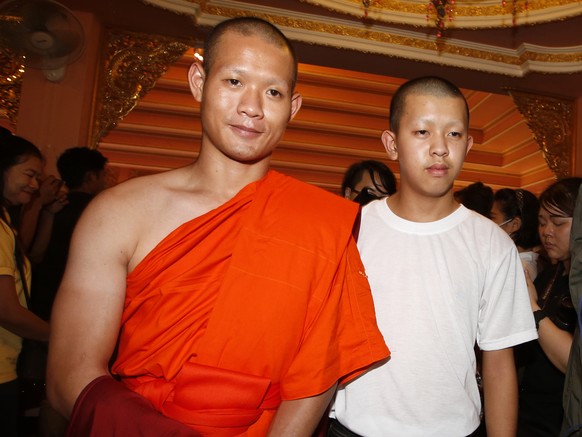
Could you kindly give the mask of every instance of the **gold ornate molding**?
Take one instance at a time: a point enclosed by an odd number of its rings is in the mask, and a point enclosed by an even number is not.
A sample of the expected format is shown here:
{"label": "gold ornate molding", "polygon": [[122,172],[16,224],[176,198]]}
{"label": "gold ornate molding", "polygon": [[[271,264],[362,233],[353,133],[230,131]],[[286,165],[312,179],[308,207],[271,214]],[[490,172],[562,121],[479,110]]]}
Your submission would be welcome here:
{"label": "gold ornate molding", "polygon": [[[582,46],[548,47],[524,43],[512,49],[448,38],[444,41],[439,41],[436,35],[427,34],[426,14],[426,4],[424,0],[383,1],[381,5],[386,15],[389,7],[399,8],[407,5],[419,9],[413,15],[420,21],[407,30],[380,23],[368,26],[360,21],[298,12],[282,7],[278,8],[242,1],[220,0],[140,0],[145,3],[181,14],[190,15],[199,26],[213,26],[226,18],[248,15],[261,17],[279,26],[290,39],[308,43],[394,57],[516,77],[524,77],[532,72],[569,74],[582,71]],[[574,0],[535,0],[529,0],[528,18],[536,11],[547,11],[566,7],[563,18],[572,12],[571,8],[580,9],[576,14],[582,14],[582,3]],[[362,3],[358,0],[303,0],[307,3],[315,3],[323,9],[328,5],[352,7],[355,15],[364,13]],[[490,5],[493,9],[502,8],[501,1],[491,0],[487,2],[456,2],[456,8]],[[484,18],[474,11],[468,11],[466,16],[482,23]],[[455,26],[462,21],[455,10]],[[506,20],[508,26],[513,25],[510,13]],[[391,12],[389,17],[394,17],[397,12]],[[381,3],[372,0],[371,5]],[[369,12],[372,18],[372,5]]]}
{"label": "gold ornate molding", "polygon": [[121,33],[111,33],[105,56],[103,76],[100,81],[100,85],[97,98],[97,107],[91,144],[94,146],[130,112],[144,95],[154,86],[156,82],[167,70],[170,65],[177,61],[188,48],[188,44],[167,38],[143,34]]}
{"label": "gold ornate molding", "polygon": [[519,110],[525,118],[528,126],[532,132],[535,140],[538,144],[549,167],[558,179],[571,175],[572,169],[573,134],[574,128],[574,105],[572,101],[522,92],[514,90],[508,90]]}
{"label": "gold ornate molding", "polygon": [[4,47],[0,47],[0,105],[5,112],[7,117],[12,125],[15,127],[20,103],[20,95],[23,76],[25,69],[21,57],[17,56],[8,49]]}
{"label": "gold ornate molding", "polygon": [[[532,24],[559,20],[578,15],[582,9],[579,0],[535,0],[508,2],[504,7],[501,0],[484,1],[464,0],[456,0],[453,7],[455,27],[472,29],[485,28],[511,27],[517,24]],[[370,0],[367,12],[369,18],[386,23],[407,24],[419,26],[425,26],[428,0]],[[300,0],[301,2],[310,4],[327,10],[357,17],[363,17],[366,11],[361,0]],[[518,19],[515,24],[513,18]]]}

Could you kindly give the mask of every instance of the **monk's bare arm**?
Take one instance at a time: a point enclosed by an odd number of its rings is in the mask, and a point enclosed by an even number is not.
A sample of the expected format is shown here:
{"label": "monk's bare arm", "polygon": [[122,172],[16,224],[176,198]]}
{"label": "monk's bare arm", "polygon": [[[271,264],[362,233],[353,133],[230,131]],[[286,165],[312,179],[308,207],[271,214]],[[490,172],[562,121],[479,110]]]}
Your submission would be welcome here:
{"label": "monk's bare arm", "polygon": [[323,393],[312,397],[282,402],[277,412],[269,430],[268,437],[311,437],[327,408],[336,390],[336,384]]}
{"label": "monk's bare arm", "polygon": [[72,239],[67,268],[56,299],[51,320],[51,333],[49,345],[49,359],[47,372],[47,394],[52,405],[68,418],[79,394],[87,384],[97,377],[108,374],[108,363],[116,343],[124,300],[127,269],[128,249],[131,245],[131,231],[128,218],[129,209],[120,204],[114,196],[105,195],[98,198],[88,207],[77,226]]}

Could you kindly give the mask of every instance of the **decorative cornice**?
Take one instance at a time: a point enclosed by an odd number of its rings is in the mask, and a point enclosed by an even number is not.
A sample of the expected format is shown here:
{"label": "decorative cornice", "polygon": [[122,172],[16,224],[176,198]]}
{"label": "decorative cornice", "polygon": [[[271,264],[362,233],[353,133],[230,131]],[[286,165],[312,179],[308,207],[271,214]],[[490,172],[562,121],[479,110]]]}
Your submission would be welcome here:
{"label": "decorative cornice", "polygon": [[[508,27],[524,24],[528,25],[561,20],[582,14],[582,4],[577,0],[530,0],[521,2],[515,1],[515,11],[511,1],[504,7],[500,0],[482,0],[478,2],[465,0],[456,0],[454,4],[454,27],[473,29]],[[426,26],[427,0],[372,0],[368,9],[368,19],[386,23],[411,25],[416,26]],[[362,17],[364,13],[364,8],[361,0],[299,0],[303,2],[328,10],[356,17]]]}
{"label": "decorative cornice", "polygon": [[[307,43],[432,63],[516,77],[523,77],[530,73],[574,73],[582,71],[582,46],[562,47],[546,47],[528,44],[523,44],[514,49],[469,42],[451,38],[440,40],[434,35],[427,33],[426,29],[412,30],[402,30],[382,24],[368,25],[360,20],[338,19],[232,0],[142,0],[143,2],[183,14],[190,14],[200,26],[213,26],[226,18],[248,15],[261,17],[279,26],[290,39]],[[582,13],[582,3],[563,0],[549,0],[543,4],[552,5],[557,2],[563,7],[580,7],[578,14]],[[324,2],[328,5],[336,3],[350,5],[353,9],[356,3],[362,4],[353,0],[334,1]],[[411,5],[417,7],[422,2],[413,0],[409,2],[393,2]],[[542,2],[529,0],[532,5],[532,14]],[[482,3],[492,5],[493,1],[489,0]]]}

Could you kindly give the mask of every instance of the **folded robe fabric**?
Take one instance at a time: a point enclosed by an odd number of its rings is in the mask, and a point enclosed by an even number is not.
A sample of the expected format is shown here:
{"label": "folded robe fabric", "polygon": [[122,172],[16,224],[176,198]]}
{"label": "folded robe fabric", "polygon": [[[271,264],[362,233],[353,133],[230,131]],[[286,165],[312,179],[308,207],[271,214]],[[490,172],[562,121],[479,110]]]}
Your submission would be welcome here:
{"label": "folded robe fabric", "polygon": [[117,358],[112,370],[129,387],[149,400],[157,410],[207,436],[264,435],[280,401],[309,397],[322,393],[339,380],[351,378],[373,363],[388,357],[389,353],[377,328],[371,294],[352,234],[352,228],[358,212],[358,206],[329,193],[275,172],[270,172],[265,178],[246,187],[226,204],[181,226],[165,238],[129,275]]}
{"label": "folded robe fabric", "polygon": [[[85,387],[76,402],[67,432],[67,437],[196,437],[201,435],[191,428],[158,412],[147,399],[132,391],[119,382],[107,375],[98,377]],[[86,408],[89,404],[93,408]]]}

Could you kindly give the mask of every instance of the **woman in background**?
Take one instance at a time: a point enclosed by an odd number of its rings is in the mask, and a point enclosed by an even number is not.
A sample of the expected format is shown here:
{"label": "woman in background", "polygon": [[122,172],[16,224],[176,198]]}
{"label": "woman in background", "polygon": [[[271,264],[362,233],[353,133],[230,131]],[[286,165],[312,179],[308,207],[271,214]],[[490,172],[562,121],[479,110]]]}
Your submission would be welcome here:
{"label": "woman in background", "polygon": [[3,135],[0,139],[0,187],[2,194],[0,201],[0,435],[7,437],[17,437],[19,398],[19,384],[16,370],[18,357],[21,350],[23,338],[41,341],[48,341],[50,325],[27,309],[27,294],[30,287],[30,265],[20,244],[8,213],[8,209],[29,203],[39,188],[39,182],[42,171],[42,156],[37,147],[23,138],[10,135]]}
{"label": "woman in background", "polygon": [[373,200],[393,195],[396,191],[396,178],[388,166],[382,162],[373,160],[365,160],[352,164],[346,171],[342,183],[341,192],[344,198],[358,203],[363,206]]}
{"label": "woman in background", "polygon": [[538,200],[534,194],[524,189],[514,189],[504,188],[495,192],[492,206],[490,214],[490,218],[502,228],[512,238],[516,245],[519,253],[520,258],[524,267],[533,281],[537,275],[537,267],[538,253],[534,250],[540,246],[540,238],[538,232],[538,222],[539,204]]}
{"label": "woman in background", "polygon": [[528,277],[528,286],[531,304],[538,331],[539,339],[525,344],[517,350],[518,363],[521,372],[519,413],[520,425],[520,436],[543,436],[554,437],[559,435],[563,417],[562,396],[564,385],[564,375],[572,343],[577,316],[572,303],[569,286],[570,252],[569,248],[573,213],[578,192],[582,178],[565,178],[549,186],[540,196],[539,227],[539,235],[544,248],[551,263],[539,273],[533,284]]}

